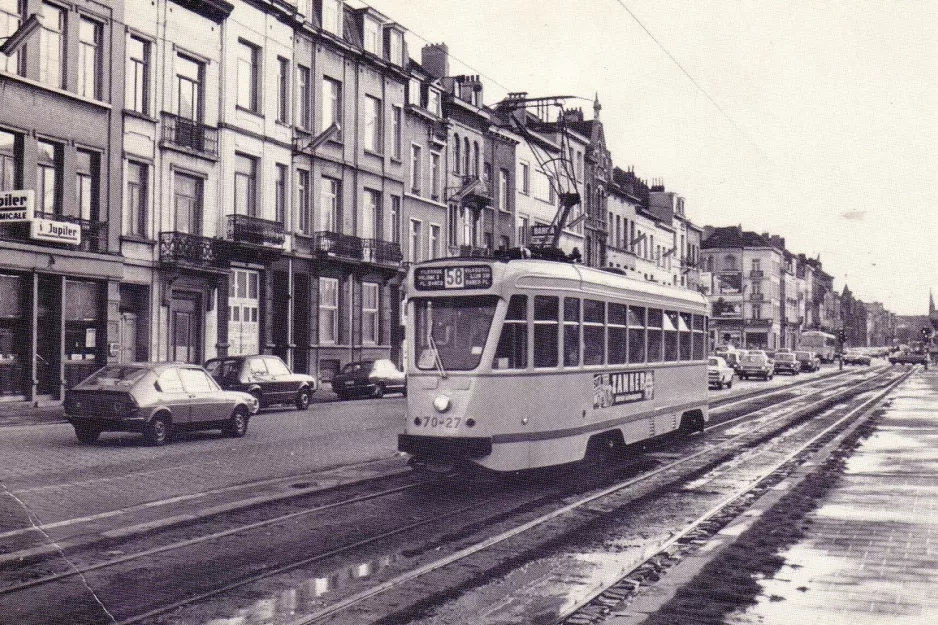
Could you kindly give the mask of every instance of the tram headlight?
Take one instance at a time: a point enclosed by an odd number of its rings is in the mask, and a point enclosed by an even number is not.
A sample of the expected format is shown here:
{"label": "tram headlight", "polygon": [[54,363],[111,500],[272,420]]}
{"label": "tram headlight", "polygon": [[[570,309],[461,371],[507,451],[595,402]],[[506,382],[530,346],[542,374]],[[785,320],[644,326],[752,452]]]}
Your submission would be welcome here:
{"label": "tram headlight", "polygon": [[434,408],[441,413],[448,411],[451,406],[450,398],[446,395],[438,395],[433,401]]}

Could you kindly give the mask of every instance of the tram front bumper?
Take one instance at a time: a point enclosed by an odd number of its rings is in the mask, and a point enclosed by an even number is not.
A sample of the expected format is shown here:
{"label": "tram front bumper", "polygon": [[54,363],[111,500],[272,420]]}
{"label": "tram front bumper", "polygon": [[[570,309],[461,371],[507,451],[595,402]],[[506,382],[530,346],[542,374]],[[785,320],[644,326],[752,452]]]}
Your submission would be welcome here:
{"label": "tram front bumper", "polygon": [[492,437],[445,437],[398,434],[398,450],[418,457],[439,460],[451,460],[481,458],[489,455],[492,451]]}

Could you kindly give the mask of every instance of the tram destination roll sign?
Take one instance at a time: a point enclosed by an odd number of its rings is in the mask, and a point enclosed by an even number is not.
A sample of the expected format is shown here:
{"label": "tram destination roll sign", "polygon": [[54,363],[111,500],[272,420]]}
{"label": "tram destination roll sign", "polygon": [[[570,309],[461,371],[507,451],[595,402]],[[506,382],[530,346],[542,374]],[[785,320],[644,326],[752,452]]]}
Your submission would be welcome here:
{"label": "tram destination roll sign", "polygon": [[414,280],[416,289],[421,291],[463,289],[486,289],[492,287],[492,270],[490,266],[484,265],[470,265],[468,266],[440,267],[422,267],[415,269]]}
{"label": "tram destination roll sign", "polygon": [[31,221],[34,217],[34,190],[15,190],[11,191],[0,191],[0,223],[21,222],[26,222]]}

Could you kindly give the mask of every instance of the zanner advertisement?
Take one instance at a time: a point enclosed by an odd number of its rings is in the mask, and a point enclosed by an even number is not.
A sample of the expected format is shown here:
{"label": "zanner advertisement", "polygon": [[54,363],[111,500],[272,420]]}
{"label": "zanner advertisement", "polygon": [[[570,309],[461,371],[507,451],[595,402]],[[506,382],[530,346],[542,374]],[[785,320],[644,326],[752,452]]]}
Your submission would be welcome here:
{"label": "zanner advertisement", "polygon": [[617,405],[652,399],[654,395],[654,370],[644,371],[620,372],[594,374],[594,409],[606,408]]}

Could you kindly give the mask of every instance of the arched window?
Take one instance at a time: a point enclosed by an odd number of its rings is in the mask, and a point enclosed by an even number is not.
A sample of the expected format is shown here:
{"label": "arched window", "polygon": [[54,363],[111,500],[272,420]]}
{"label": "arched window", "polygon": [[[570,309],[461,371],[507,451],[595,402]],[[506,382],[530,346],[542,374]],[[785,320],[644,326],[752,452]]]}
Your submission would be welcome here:
{"label": "arched window", "polygon": [[464,140],[464,175],[471,175],[472,171],[470,168],[470,160],[471,156],[470,151],[470,142],[467,136]]}
{"label": "arched window", "polygon": [[454,135],[454,173],[458,174],[460,173],[461,159],[461,145],[460,138],[458,134]]}
{"label": "arched window", "polygon": [[473,168],[472,172],[477,178],[479,175],[479,146],[478,142],[473,142]]}

